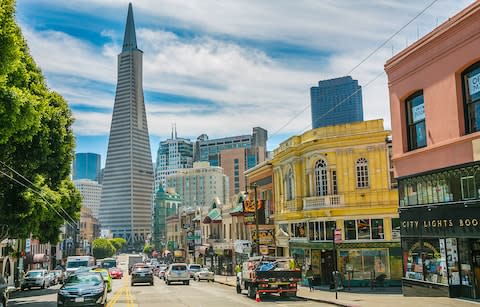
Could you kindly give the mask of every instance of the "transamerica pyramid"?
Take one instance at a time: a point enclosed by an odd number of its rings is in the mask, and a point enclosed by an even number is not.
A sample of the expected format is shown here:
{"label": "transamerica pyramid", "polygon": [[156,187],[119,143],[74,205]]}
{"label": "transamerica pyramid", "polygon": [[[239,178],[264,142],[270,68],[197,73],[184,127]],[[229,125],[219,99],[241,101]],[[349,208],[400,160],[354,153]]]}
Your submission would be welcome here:
{"label": "transamerica pyramid", "polygon": [[122,52],[118,56],[118,70],[117,85],[111,125],[103,182],[100,211],[100,220],[101,228],[108,230],[116,237],[122,237],[127,240],[129,248],[141,248],[151,231],[153,176],[153,171],[142,83],[142,66],[143,52],[137,48],[135,29],[131,2],[129,5]]}

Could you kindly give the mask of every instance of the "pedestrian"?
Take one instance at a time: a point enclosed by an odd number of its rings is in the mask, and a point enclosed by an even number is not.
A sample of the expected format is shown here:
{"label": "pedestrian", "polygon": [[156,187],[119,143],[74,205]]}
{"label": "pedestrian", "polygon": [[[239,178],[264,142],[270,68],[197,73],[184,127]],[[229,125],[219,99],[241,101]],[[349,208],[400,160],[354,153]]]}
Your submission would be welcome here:
{"label": "pedestrian", "polygon": [[313,284],[313,280],[314,276],[313,271],[311,266],[309,266],[309,268],[306,273],[307,281],[308,281],[309,289],[310,292],[314,291]]}
{"label": "pedestrian", "polygon": [[241,268],[240,264],[237,264],[235,268],[235,273],[237,274],[241,272]]}

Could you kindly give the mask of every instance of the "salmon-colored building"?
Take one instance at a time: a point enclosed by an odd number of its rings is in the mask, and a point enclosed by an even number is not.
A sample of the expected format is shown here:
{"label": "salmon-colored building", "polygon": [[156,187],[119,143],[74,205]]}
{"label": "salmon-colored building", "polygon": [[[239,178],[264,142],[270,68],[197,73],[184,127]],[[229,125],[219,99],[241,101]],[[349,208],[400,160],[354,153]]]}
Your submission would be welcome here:
{"label": "salmon-colored building", "polygon": [[403,264],[403,285],[404,295],[465,297],[480,299],[480,179],[480,81],[480,2],[475,2],[419,40],[390,59],[385,65],[389,85],[393,146],[393,162],[396,176],[399,181],[399,195]]}

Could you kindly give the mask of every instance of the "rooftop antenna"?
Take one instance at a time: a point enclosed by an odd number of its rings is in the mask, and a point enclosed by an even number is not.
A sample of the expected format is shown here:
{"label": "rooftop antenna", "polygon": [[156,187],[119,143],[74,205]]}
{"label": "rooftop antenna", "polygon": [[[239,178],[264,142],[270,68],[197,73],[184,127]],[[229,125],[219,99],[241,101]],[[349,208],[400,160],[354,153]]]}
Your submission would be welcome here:
{"label": "rooftop antenna", "polygon": [[175,139],[177,139],[177,132],[176,127],[176,123],[174,124],[175,130]]}

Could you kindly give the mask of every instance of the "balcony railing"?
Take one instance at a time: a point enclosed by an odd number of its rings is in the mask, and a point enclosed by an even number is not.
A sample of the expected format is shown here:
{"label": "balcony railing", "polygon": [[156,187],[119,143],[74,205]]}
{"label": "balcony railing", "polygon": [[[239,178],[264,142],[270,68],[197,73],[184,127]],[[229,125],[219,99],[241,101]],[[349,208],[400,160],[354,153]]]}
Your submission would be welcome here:
{"label": "balcony railing", "polygon": [[345,205],[343,195],[328,195],[326,196],[321,196],[307,197],[303,198],[303,210],[310,210],[326,208],[338,207],[342,207]]}

